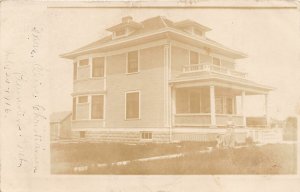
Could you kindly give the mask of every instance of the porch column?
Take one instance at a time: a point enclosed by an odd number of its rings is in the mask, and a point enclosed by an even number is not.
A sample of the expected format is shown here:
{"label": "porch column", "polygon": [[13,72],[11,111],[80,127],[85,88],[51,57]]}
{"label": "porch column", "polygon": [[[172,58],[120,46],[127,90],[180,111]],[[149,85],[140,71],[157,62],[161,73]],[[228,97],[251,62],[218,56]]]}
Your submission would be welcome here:
{"label": "porch column", "polygon": [[246,127],[246,123],[245,108],[245,92],[243,89],[241,99],[241,109],[243,120],[243,126]]}
{"label": "porch column", "polygon": [[175,126],[175,122],[176,108],[176,88],[174,87],[172,87],[171,96],[172,108],[171,112],[172,110],[172,115],[171,120],[172,118],[172,122],[171,126],[173,127]]}
{"label": "porch column", "polygon": [[211,127],[216,127],[216,121],[215,106],[215,88],[214,86],[210,86],[210,105],[211,121]]}
{"label": "porch column", "polygon": [[268,94],[265,94],[265,112],[266,122],[266,126],[269,127],[269,121],[268,106],[268,102],[269,98],[268,100]]}

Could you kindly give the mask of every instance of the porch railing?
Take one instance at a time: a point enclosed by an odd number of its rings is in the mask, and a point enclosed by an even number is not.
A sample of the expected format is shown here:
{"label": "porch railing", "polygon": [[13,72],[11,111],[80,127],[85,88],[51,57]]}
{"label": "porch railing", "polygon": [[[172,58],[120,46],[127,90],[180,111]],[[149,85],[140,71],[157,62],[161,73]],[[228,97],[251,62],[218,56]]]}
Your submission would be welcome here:
{"label": "porch railing", "polygon": [[[183,113],[181,114],[175,114],[175,122],[175,126],[208,126],[208,128],[211,124],[211,114],[209,113]],[[239,127],[243,126],[243,117],[238,115],[220,114],[216,114],[216,125],[221,127],[228,126],[230,122],[233,126]]]}
{"label": "porch railing", "polygon": [[187,65],[183,67],[183,71],[184,73],[197,72],[206,71],[218,73],[227,75],[242,78],[246,78],[247,74],[248,73],[245,73],[230,69],[223,67],[217,66],[219,65],[207,64],[194,64],[192,65]]}
{"label": "porch railing", "polygon": [[246,117],[246,121],[247,127],[260,128],[264,128],[268,126],[267,122],[267,118],[265,117]]}
{"label": "porch railing", "polygon": [[211,119],[210,114],[200,113],[183,113],[179,114],[175,114],[175,118],[174,120],[175,126],[210,126],[211,122],[210,117]]}

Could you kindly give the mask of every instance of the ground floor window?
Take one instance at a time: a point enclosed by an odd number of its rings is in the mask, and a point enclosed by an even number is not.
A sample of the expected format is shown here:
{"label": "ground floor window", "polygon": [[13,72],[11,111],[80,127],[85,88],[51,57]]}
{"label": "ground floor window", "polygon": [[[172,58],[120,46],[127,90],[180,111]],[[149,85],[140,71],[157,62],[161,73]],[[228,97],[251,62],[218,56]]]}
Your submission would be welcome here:
{"label": "ground floor window", "polygon": [[139,119],[140,117],[140,94],[137,90],[137,92],[132,92],[126,93],[126,119]]}
{"label": "ground floor window", "polygon": [[93,95],[92,97],[92,101],[91,118],[94,119],[103,119],[104,113],[104,96],[102,95]]}
{"label": "ground floor window", "polygon": [[141,139],[152,139],[152,132],[141,132]]}
{"label": "ground floor window", "polygon": [[85,138],[85,131],[80,131],[80,138]]}

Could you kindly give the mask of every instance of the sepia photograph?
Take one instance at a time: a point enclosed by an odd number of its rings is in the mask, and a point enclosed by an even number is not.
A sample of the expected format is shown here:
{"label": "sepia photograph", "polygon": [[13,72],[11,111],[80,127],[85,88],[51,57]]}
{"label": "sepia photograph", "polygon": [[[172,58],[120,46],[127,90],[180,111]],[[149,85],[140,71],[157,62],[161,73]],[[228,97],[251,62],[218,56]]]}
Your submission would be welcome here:
{"label": "sepia photograph", "polygon": [[169,175],[268,174],[297,174],[297,120],[296,115],[299,111],[300,101],[299,92],[294,92],[300,69],[296,52],[297,42],[293,38],[298,37],[297,31],[298,23],[288,19],[296,15],[292,12],[279,9],[260,10],[246,9],[146,9],[58,8],[49,8],[51,71],[51,103],[52,111],[50,115],[51,163],[51,174],[109,174],[132,175]]}
{"label": "sepia photograph", "polygon": [[234,192],[262,191],[267,192],[298,192],[300,187],[299,166],[300,67],[300,1],[269,0],[265,1],[216,0],[210,1],[188,0],[168,1],[12,1],[0,1],[0,49],[1,53],[0,72],[0,110],[1,145],[0,154],[0,191],[11,192],[64,192],[68,191],[83,192],[181,192],[185,191]]}

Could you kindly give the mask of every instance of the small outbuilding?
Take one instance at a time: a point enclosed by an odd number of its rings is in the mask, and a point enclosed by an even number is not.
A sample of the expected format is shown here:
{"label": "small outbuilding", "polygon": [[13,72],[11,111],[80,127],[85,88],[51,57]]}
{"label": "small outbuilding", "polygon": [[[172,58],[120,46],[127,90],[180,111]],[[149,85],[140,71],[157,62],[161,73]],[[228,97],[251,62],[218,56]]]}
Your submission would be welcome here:
{"label": "small outbuilding", "polygon": [[52,113],[50,116],[50,137],[51,141],[62,139],[70,139],[71,137],[71,121],[72,113],[69,111],[63,111],[65,112],[60,112]]}

